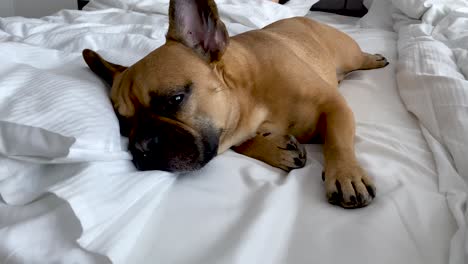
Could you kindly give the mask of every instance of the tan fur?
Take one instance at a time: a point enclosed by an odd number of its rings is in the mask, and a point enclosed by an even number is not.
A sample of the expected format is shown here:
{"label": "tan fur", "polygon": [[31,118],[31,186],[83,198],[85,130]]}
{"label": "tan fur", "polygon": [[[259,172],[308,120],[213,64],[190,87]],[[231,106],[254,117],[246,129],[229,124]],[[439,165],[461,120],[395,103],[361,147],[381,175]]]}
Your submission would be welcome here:
{"label": "tan fur", "polygon": [[[276,22],[260,30],[249,31],[229,39],[229,45],[217,56],[207,58],[200,50],[194,50],[179,41],[176,33],[169,37],[166,43],[126,70],[116,70],[111,95],[114,106],[120,115],[132,118],[140,109],[149,107],[153,94],[170,94],[171,90],[184,85],[188,82],[193,83],[195,88],[188,103],[174,118],[196,132],[209,121],[220,131],[218,154],[230,148],[287,171],[304,166],[306,160],[304,148],[299,143],[309,143],[315,136],[320,136],[324,144],[325,168],[325,187],[330,202],[348,208],[361,207],[369,204],[376,192],[372,181],[360,167],[354,153],[354,138],[355,128],[353,115],[337,87],[345,74],[354,70],[379,68],[388,64],[382,56],[363,53],[355,41],[345,34],[333,28],[305,18],[293,18]],[[83,55],[90,61],[101,58],[86,50]],[[99,75],[101,68],[89,65]]]}

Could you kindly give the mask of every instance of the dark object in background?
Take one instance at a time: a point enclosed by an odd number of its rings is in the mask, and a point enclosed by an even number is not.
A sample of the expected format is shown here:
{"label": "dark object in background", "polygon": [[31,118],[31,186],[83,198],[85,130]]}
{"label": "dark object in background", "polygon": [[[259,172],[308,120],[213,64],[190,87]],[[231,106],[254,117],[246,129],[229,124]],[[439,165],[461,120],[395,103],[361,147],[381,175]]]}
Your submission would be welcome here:
{"label": "dark object in background", "polygon": [[347,16],[360,17],[364,16],[368,10],[363,4],[361,0],[322,0],[312,6],[311,11],[318,11],[334,13]]}
{"label": "dark object in background", "polygon": [[78,4],[78,9],[81,10],[82,10],[82,9],[85,5],[89,3],[89,0],[77,0]]}
{"label": "dark object in background", "polygon": [[[311,11],[320,11],[325,12],[334,13],[347,16],[360,17],[364,16],[368,11],[363,4],[361,0],[322,0],[312,6]],[[78,0],[78,9],[81,10],[90,0]],[[279,0],[279,4],[285,4],[290,0]]]}
{"label": "dark object in background", "polygon": [[[348,16],[356,17],[360,17],[364,16],[367,12],[367,8],[363,5],[362,0],[322,0],[312,6],[311,11],[319,11],[338,14]],[[286,3],[290,0],[280,0],[279,3],[282,4]]]}

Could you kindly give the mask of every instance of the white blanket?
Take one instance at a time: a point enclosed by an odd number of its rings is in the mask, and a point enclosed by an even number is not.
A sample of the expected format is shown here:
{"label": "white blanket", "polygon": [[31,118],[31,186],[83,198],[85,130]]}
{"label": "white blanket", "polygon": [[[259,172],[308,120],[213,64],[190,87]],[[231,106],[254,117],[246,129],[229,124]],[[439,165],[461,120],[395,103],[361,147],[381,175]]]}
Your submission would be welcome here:
{"label": "white blanket", "polygon": [[[398,95],[395,79],[396,51],[396,33],[379,30],[363,30],[356,26],[356,19],[311,12],[311,17],[330,23],[354,37],[366,52],[385,54],[391,64],[384,69],[354,72],[343,81],[340,88],[355,113],[357,124],[356,150],[358,158],[366,171],[375,179],[378,191],[376,200],[365,209],[347,210],[327,204],[320,175],[323,161],[320,146],[307,145],[308,161],[306,166],[287,175],[280,170],[230,151],[216,158],[199,172],[177,176],[162,172],[136,172],[125,149],[125,140],[118,136],[117,122],[107,99],[105,84],[87,69],[80,56],[81,49],[93,48],[115,63],[130,64],[162,44],[167,26],[167,17],[160,14],[146,14],[118,9],[109,9],[86,12],[64,11],[45,19],[0,18],[1,120],[17,124],[14,131],[33,131],[54,142],[30,142],[35,154],[31,156],[24,147],[12,154],[11,147],[0,149],[4,155],[0,160],[0,193],[5,203],[0,204],[0,263],[105,263],[110,260],[116,263],[432,263],[446,263],[451,256],[450,243],[457,227],[444,194],[439,192],[439,179],[431,151],[422,134],[417,120],[407,112]],[[247,9],[229,17],[226,8],[227,27],[232,35],[257,26],[245,22],[254,19]],[[262,25],[285,16],[282,12],[257,17]],[[40,157],[36,156],[50,144],[56,143],[57,148]],[[2,141],[17,140],[16,133],[9,133]],[[68,142],[65,153],[61,147],[63,142]],[[43,196],[50,191],[62,199],[49,195]]]}
{"label": "white blanket", "polygon": [[[399,65],[397,74],[398,86],[403,100],[408,109],[416,115],[419,120],[426,138],[434,155],[439,176],[439,191],[447,195],[450,208],[456,219],[459,229],[452,242],[450,263],[466,263],[468,259],[468,235],[467,231],[468,217],[468,211],[466,207],[468,188],[468,79],[468,8],[461,8],[463,1],[450,1],[447,3],[434,5],[423,14],[421,21],[410,20],[403,16],[396,16],[399,35],[398,45],[399,53]],[[468,3],[464,2],[464,6],[468,7]]]}

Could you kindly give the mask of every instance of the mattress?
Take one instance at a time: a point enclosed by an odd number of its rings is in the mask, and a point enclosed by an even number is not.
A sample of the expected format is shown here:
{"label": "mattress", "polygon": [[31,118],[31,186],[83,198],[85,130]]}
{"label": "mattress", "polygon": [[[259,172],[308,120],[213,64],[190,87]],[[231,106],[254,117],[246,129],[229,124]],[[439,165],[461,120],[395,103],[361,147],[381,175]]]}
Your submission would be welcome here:
{"label": "mattress", "polygon": [[[298,11],[263,2],[219,1],[220,12],[231,35],[261,27],[273,21],[297,15],[303,15],[333,26],[351,35],[366,52],[384,54],[391,63],[386,68],[369,71],[357,71],[348,75],[339,88],[354,112],[357,124],[356,155],[363,167],[376,182],[377,198],[367,208],[348,210],[327,204],[322,179],[323,157],[320,145],[306,145],[308,159],[305,167],[287,173],[231,151],[218,156],[200,171],[179,175],[162,172],[139,172],[135,170],[126,151],[126,139],[118,135],[118,122],[113,114],[104,83],[87,68],[79,53],[85,48],[95,49],[110,61],[126,65],[134,62],[162,44],[167,26],[167,5],[154,6],[150,13],[126,7],[107,7],[97,1],[85,11],[65,10],[43,19],[0,18],[0,90],[0,196],[0,263],[340,263],[465,263],[465,211],[466,191],[463,186],[463,180],[440,139],[433,135],[406,98],[399,77],[402,59],[398,57],[402,33],[380,28],[362,28],[359,19],[324,13]],[[400,13],[400,27],[421,23]]]}

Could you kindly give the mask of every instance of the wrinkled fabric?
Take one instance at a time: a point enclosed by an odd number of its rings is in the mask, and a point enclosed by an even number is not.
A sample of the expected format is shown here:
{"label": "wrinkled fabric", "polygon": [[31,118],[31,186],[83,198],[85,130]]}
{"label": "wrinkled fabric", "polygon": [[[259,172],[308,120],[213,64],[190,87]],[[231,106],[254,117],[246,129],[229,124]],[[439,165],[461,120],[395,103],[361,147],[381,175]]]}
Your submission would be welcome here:
{"label": "wrinkled fabric", "polygon": [[[13,80],[15,91],[30,91],[28,99],[41,98],[48,100],[62,96],[79,97],[71,105],[61,105],[60,100],[50,101],[63,108],[37,110],[62,119],[55,125],[52,119],[46,119],[47,129],[77,139],[67,156],[53,161],[30,158],[9,158],[2,156],[0,160],[0,194],[3,200],[0,209],[0,263],[155,263],[430,263],[446,263],[453,251],[453,237],[459,229],[458,218],[454,218],[445,193],[440,191],[440,176],[432,152],[421,131],[418,120],[407,111],[398,94],[395,75],[397,60],[395,33],[376,29],[360,29],[356,19],[312,11],[308,16],[332,25],[350,34],[366,52],[384,54],[391,63],[384,69],[352,72],[340,85],[340,90],[354,111],[357,125],[356,140],[356,154],[363,167],[376,182],[378,196],[370,206],[357,210],[346,210],[327,203],[321,176],[323,161],[321,146],[307,144],[308,159],[306,167],[288,173],[230,151],[218,156],[201,170],[190,174],[178,175],[158,171],[140,172],[135,170],[126,151],[126,141],[118,136],[118,124],[106,95],[105,84],[87,68],[80,56],[81,49],[92,48],[112,62],[129,65],[163,43],[168,18],[161,14],[137,12],[115,8],[95,11],[66,11],[41,19],[8,18],[0,20],[0,52],[7,66],[14,66],[27,76],[47,76],[38,85],[40,93],[34,96],[27,78]],[[231,35],[256,28],[257,22],[263,24],[284,17],[281,12],[255,17],[246,9],[244,15],[238,11],[225,21]],[[40,127],[36,120],[25,116],[11,121]],[[59,126],[65,121],[82,125],[83,129]],[[65,119],[67,107],[77,115]],[[20,54],[15,62],[8,54]],[[69,88],[64,94],[57,87]],[[0,80],[15,77],[0,75]],[[93,124],[90,131],[83,123]],[[248,7],[255,9],[256,0]],[[94,104],[85,106],[89,98]],[[102,126],[101,119],[109,125]]]}
{"label": "wrinkled fabric", "polygon": [[439,191],[446,194],[451,212],[455,217],[458,226],[458,230],[451,243],[450,263],[466,263],[468,259],[468,234],[466,229],[468,221],[467,199],[468,187],[468,86],[468,9],[459,6],[468,6],[466,2],[456,0],[435,4],[423,14],[422,21],[413,21],[407,24],[408,19],[400,16],[396,26],[399,36],[398,44],[399,60],[397,71],[398,88],[403,101],[408,109],[418,118],[426,139],[434,156],[439,177]]}

